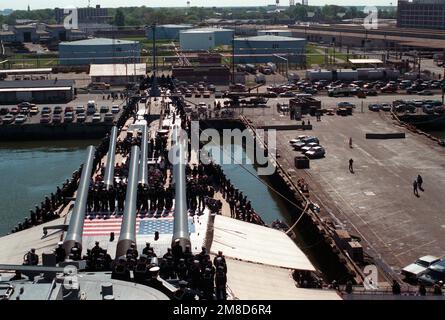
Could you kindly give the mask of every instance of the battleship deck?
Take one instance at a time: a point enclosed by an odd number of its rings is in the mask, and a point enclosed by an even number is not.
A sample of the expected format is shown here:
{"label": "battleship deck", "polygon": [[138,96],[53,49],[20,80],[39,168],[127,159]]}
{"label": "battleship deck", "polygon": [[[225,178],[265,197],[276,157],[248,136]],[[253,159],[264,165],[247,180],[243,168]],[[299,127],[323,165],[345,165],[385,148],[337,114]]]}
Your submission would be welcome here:
{"label": "battleship deck", "polygon": [[[353,234],[362,237],[364,249],[396,272],[421,256],[429,254],[441,257],[445,255],[445,217],[443,213],[443,190],[445,190],[445,176],[443,156],[445,149],[429,139],[396,125],[387,114],[366,111],[362,113],[357,110],[352,117],[324,116],[321,122],[317,122],[315,117],[306,116],[303,120],[311,120],[314,129],[307,131],[297,130],[277,131],[277,150],[280,156],[279,162],[295,181],[302,176],[308,183],[311,193],[310,199],[322,207],[322,214],[329,217],[337,224],[344,225]],[[301,154],[290,146],[289,141],[302,134],[318,136],[321,145],[326,149],[326,158],[310,161],[310,169],[295,169],[294,157]],[[291,122],[288,117],[280,115],[271,108],[258,113],[246,115],[257,127],[277,120],[283,123]],[[402,132],[406,134],[406,139],[370,140],[365,138],[365,133],[393,133]],[[413,193],[413,182],[419,173],[423,178],[425,191],[417,198]],[[348,161],[351,157],[354,161],[354,175],[348,171]],[[349,136],[353,139],[353,149],[348,146]]]}
{"label": "battleship deck", "polygon": [[[229,267],[228,278],[228,291],[230,299],[341,299],[334,290],[306,289],[296,287],[291,271],[296,269],[314,271],[314,267],[306,256],[289,237],[282,232],[268,227],[256,225],[227,217],[227,203],[219,194],[219,199],[223,201],[223,215],[210,214],[207,208],[202,214],[189,215],[189,229],[193,252],[198,253],[203,245],[207,246],[211,255],[216,255],[220,249],[224,252]],[[43,236],[42,225],[3,237],[0,242],[0,263],[20,264],[24,255],[30,247],[36,248],[36,253],[51,252],[63,238],[64,232],[60,230],[50,230],[47,236]],[[136,243],[140,253],[146,242],[150,242],[158,256],[162,256],[171,244],[173,233],[173,210],[138,216],[136,224]],[[114,257],[115,250],[122,220],[121,216],[101,213],[88,213],[84,221],[82,244],[84,248],[93,248],[95,240]],[[152,121],[149,126],[151,136],[161,125],[171,125],[172,120],[161,116],[160,120]],[[46,225],[68,224],[71,218],[69,213]],[[122,139],[131,128],[133,120],[129,119],[119,135]],[[138,118],[142,123],[143,114],[147,109],[140,104]],[[125,157],[116,157],[116,163],[126,161]],[[156,230],[161,234],[158,240],[153,239]],[[116,233],[116,239],[111,241],[110,232]],[[261,243],[269,243],[266,249],[261,249]],[[197,162],[197,156],[193,153],[192,162]]]}

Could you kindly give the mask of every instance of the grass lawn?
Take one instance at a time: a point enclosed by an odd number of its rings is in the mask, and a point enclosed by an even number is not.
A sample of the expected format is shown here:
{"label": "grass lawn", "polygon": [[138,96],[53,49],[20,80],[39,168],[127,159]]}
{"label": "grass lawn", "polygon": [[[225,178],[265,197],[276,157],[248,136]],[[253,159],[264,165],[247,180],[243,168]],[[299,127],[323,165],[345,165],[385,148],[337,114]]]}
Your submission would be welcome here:
{"label": "grass lawn", "polygon": [[313,64],[322,65],[325,63],[325,59],[324,55],[319,53],[316,49],[317,49],[317,47],[312,45],[307,45],[306,48],[306,63],[308,66],[308,67]]}

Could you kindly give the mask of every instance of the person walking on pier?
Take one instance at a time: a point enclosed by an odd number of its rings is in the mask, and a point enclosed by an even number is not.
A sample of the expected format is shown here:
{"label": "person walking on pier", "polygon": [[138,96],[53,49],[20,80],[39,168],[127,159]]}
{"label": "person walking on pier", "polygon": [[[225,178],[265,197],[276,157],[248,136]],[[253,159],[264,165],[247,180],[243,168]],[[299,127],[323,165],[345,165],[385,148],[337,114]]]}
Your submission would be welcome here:
{"label": "person walking on pier", "polygon": [[418,184],[417,180],[414,180],[413,185],[413,191],[415,196],[419,197],[418,190]]}
{"label": "person walking on pier", "polygon": [[422,178],[419,174],[417,177],[417,181],[418,189],[421,189],[419,190],[424,191],[423,186],[422,188],[423,180]]}
{"label": "person walking on pier", "polygon": [[350,137],[349,140],[349,147],[352,148],[353,148],[352,143],[352,137]]}
{"label": "person walking on pier", "polygon": [[352,158],[349,160],[349,171],[352,173],[354,173],[353,165],[353,161],[354,162]]}

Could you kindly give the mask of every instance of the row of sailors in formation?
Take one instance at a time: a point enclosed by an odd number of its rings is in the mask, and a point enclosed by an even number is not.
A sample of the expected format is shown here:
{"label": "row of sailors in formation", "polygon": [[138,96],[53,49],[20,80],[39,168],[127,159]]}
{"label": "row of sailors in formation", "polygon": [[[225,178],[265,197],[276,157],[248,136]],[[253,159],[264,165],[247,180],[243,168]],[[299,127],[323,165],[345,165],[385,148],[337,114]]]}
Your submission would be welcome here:
{"label": "row of sailors in formation", "polygon": [[[186,283],[185,289],[181,285],[175,298],[186,299],[196,298],[210,300],[214,299],[223,300],[227,299],[226,285],[227,281],[227,264],[223,254],[220,250],[212,262],[206,248],[202,247],[201,252],[193,256],[189,245],[185,246],[185,251],[176,239],[174,246],[165,253],[162,258],[158,258],[152,247],[147,243],[140,256],[134,242],[132,243],[125,256],[119,257],[114,264],[111,257],[96,241],[94,246],[82,259],[87,261],[87,271],[113,271],[113,278],[131,282],[130,271],[134,272],[134,281],[155,287],[168,294],[172,293],[157,279],[157,275],[167,281],[179,281],[180,285]],[[24,265],[36,265],[40,262],[34,248],[24,256]],[[55,250],[57,264],[66,260],[66,253],[62,241]],[[67,257],[72,260],[81,260],[81,249],[77,243]]]}
{"label": "row of sailors in formation", "polygon": [[174,281],[179,281],[180,284],[186,284],[184,288],[180,287],[176,297],[182,299],[188,299],[192,297],[197,297],[208,300],[216,299],[223,300],[227,298],[226,288],[227,278],[227,266],[225,258],[221,252],[214,258],[213,264],[204,246],[198,255],[193,255],[188,245],[183,251],[177,240],[172,248],[165,253],[162,258],[158,258],[148,243],[139,257],[135,244],[132,245],[125,256],[119,258],[113,270],[113,277],[124,280],[129,280],[130,271],[134,272],[135,280],[143,283],[152,278],[153,272],[153,267],[157,268],[157,274],[165,280]]}

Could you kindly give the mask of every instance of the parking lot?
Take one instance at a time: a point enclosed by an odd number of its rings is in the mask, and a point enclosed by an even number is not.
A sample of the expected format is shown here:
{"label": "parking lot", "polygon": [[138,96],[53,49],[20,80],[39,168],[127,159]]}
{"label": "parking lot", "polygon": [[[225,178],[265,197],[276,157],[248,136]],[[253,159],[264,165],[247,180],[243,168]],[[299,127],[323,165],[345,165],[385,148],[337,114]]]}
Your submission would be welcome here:
{"label": "parking lot", "polygon": [[[54,124],[73,123],[112,122],[118,119],[122,111],[122,106],[125,101],[120,99],[114,100],[103,100],[103,95],[93,94],[82,94],[77,95],[76,99],[66,104],[36,104],[36,110],[33,114],[29,112],[24,122],[20,121],[16,122],[16,118],[20,111],[18,113],[13,115],[14,119],[10,124],[18,125],[29,124]],[[93,113],[86,113],[88,101],[95,101],[97,110],[95,118]],[[17,106],[0,106],[0,112],[5,113],[7,108],[10,116],[13,108],[18,110]],[[42,109],[49,109],[52,111],[47,113],[48,115],[47,120],[42,120]],[[0,119],[4,119],[6,115],[1,113]],[[80,106],[82,106],[85,112],[81,112]],[[115,107],[113,111],[113,106],[119,106],[119,111]],[[2,125],[7,125],[6,121],[2,121]],[[67,114],[72,111],[71,115]],[[84,113],[84,117],[80,115]]]}

